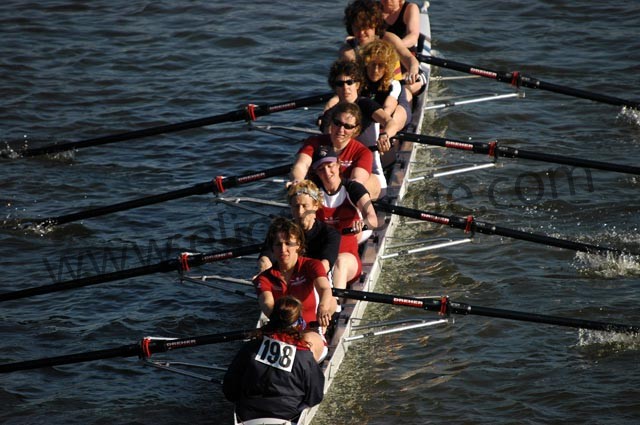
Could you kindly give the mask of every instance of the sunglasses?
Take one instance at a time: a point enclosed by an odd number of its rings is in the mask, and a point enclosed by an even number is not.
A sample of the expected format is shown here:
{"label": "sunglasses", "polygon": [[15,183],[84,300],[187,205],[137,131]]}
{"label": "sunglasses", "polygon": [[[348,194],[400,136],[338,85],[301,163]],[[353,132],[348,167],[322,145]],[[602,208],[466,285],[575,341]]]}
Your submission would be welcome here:
{"label": "sunglasses", "polygon": [[347,130],[351,130],[355,129],[358,125],[359,124],[351,124],[345,123],[336,118],[334,118],[333,120],[332,118],[332,123],[337,127],[343,127]]}
{"label": "sunglasses", "polygon": [[334,85],[337,87],[344,87],[345,85],[350,86],[354,84],[356,82],[352,79],[347,79],[349,80],[338,80],[334,82]]}

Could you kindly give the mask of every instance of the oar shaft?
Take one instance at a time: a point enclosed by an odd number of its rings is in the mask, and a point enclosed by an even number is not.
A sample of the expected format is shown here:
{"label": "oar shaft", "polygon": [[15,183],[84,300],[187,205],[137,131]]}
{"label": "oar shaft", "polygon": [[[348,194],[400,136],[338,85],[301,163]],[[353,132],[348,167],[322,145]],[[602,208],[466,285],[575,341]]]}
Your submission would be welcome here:
{"label": "oar shaft", "polygon": [[431,56],[418,54],[418,58],[421,62],[425,62],[433,65],[492,79],[517,86],[521,86],[549,91],[557,93],[613,105],[640,109],[640,102],[627,100],[616,97],[591,92],[583,90],[542,81],[532,77],[521,74],[518,72],[503,72]]}
{"label": "oar shaft", "polygon": [[128,210],[194,195],[200,195],[208,193],[220,193],[225,190],[245,184],[257,181],[262,179],[276,176],[286,174],[290,171],[290,164],[277,167],[240,176],[227,177],[212,181],[200,183],[189,187],[168,192],[127,201],[107,206],[99,207],[60,216],[40,219],[33,223],[47,226],[50,225],[58,225],[80,220],[96,217],[116,212]]}
{"label": "oar shaft", "polygon": [[223,114],[172,124],[165,125],[100,137],[74,142],[63,143],[25,150],[21,152],[21,156],[28,157],[56,153],[68,150],[142,138],[157,135],[181,131],[220,123],[254,119],[269,114],[313,105],[325,102],[332,97],[333,93],[329,93],[268,105],[255,105]]}
{"label": "oar shaft", "polygon": [[107,282],[156,273],[170,271],[178,269],[180,265],[179,260],[171,259],[154,265],[144,266],[108,273],[56,283],[10,292],[0,294],[0,302],[25,298],[45,294],[57,292],[89,286]]}
{"label": "oar shaft", "polygon": [[56,366],[105,359],[120,357],[130,357],[140,355],[140,344],[132,344],[116,348],[80,353],[37,359],[0,365],[0,373],[5,373],[17,371]]}
{"label": "oar shaft", "polygon": [[192,186],[164,193],[126,201],[106,206],[93,208],[77,212],[59,216],[46,218],[39,220],[35,223],[47,226],[54,225],[60,225],[85,219],[93,218],[117,212],[124,211],[151,205],[195,195],[200,195],[208,193],[215,193],[215,184],[212,182],[204,182]]}
{"label": "oar shaft", "polygon": [[516,230],[481,221],[476,220],[471,216],[467,217],[463,217],[452,215],[448,216],[431,212],[413,209],[381,202],[375,202],[374,205],[376,209],[403,216],[444,225],[472,232],[477,232],[490,235],[497,235],[567,249],[584,252],[601,254],[614,253],[619,255],[626,254],[630,254],[637,255],[634,253],[630,253],[616,249],[555,238],[544,235]]}
{"label": "oar shaft", "polygon": [[400,132],[394,137],[401,140],[410,141],[416,143],[462,150],[479,154],[487,154],[498,157],[513,158],[517,158],[554,163],[572,166],[596,169],[638,175],[640,175],[640,167],[626,165],[614,164],[600,161],[590,160],[524,150],[512,147],[502,146],[497,143],[486,143],[474,142],[409,133]]}
{"label": "oar shaft", "polygon": [[227,342],[249,338],[256,334],[256,329],[190,337],[179,339],[144,339],[139,343],[126,345],[114,348],[38,359],[0,365],[0,373],[4,373],[83,362],[120,357],[147,357],[152,354],[166,352],[172,350],[203,345]]}
{"label": "oar shaft", "polygon": [[476,306],[451,301],[450,306],[452,313],[459,314],[480,315],[480,316],[500,318],[520,321],[524,321],[554,325],[582,329],[627,333],[636,333],[640,332],[640,327],[631,325],[613,323],[561,317],[501,309]]}
{"label": "oar shaft", "polygon": [[510,147],[498,146],[496,149],[499,155],[508,158],[520,158],[524,159],[549,162],[577,167],[596,169],[629,174],[640,175],[640,167],[621,164],[616,164],[599,161],[556,155],[524,150]]}
{"label": "oar shaft", "polygon": [[33,296],[79,288],[123,279],[156,273],[174,271],[181,271],[186,266],[185,272],[189,267],[195,267],[205,264],[260,252],[263,244],[254,244],[242,247],[207,253],[200,253],[191,255],[183,262],[177,259],[166,260],[155,264],[123,270],[82,278],[10,292],[0,294],[0,302],[25,298]]}
{"label": "oar shaft", "polygon": [[429,311],[446,314],[474,315],[540,323],[575,328],[624,333],[640,333],[640,326],[568,318],[508,310],[474,306],[464,303],[451,301],[446,298],[418,298],[396,295],[332,288],[334,296],[379,303],[418,308]]}

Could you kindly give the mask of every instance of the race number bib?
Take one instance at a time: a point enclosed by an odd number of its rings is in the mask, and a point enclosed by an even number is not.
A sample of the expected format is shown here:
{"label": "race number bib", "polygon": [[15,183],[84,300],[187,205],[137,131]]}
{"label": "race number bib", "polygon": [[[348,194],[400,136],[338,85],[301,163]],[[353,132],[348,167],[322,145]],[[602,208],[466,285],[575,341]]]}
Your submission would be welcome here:
{"label": "race number bib", "polygon": [[255,358],[256,361],[270,366],[279,369],[291,372],[295,358],[297,350],[295,346],[264,336],[262,344]]}

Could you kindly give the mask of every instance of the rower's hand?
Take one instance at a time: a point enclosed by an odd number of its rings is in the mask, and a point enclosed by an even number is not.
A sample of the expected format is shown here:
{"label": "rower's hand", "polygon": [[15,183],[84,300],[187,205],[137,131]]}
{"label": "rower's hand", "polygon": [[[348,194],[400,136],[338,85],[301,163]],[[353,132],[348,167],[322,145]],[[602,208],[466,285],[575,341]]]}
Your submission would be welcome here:
{"label": "rower's hand", "polygon": [[410,85],[418,81],[419,81],[419,72],[406,72],[403,77],[406,84]]}
{"label": "rower's hand", "polygon": [[325,327],[329,326],[331,319],[331,312],[328,306],[323,306],[325,305],[321,304],[318,306],[317,315],[317,319],[320,326]]}
{"label": "rower's hand", "polygon": [[355,221],[352,225],[350,234],[357,234],[361,232],[367,228],[366,223],[361,220],[357,220],[359,221]]}
{"label": "rower's hand", "polygon": [[294,185],[295,184],[299,183],[299,180],[290,180],[285,183],[285,189],[288,190],[290,186]]}
{"label": "rower's hand", "polygon": [[378,151],[382,154],[383,154],[387,152],[391,149],[391,141],[387,133],[383,132],[379,135],[377,142]]}

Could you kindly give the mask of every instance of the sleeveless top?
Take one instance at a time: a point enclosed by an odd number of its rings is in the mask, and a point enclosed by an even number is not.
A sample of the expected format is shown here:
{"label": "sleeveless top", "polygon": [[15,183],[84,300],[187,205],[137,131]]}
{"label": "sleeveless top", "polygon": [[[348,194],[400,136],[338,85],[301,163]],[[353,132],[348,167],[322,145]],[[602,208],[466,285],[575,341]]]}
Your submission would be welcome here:
{"label": "sleeveless top", "polygon": [[[404,21],[404,15],[409,2],[405,1],[398,16],[396,20],[393,24],[387,24],[386,30],[395,34],[402,39],[406,35],[407,31],[406,25]],[[415,45],[408,49],[414,54],[417,50]]]}

